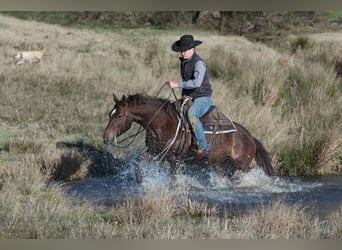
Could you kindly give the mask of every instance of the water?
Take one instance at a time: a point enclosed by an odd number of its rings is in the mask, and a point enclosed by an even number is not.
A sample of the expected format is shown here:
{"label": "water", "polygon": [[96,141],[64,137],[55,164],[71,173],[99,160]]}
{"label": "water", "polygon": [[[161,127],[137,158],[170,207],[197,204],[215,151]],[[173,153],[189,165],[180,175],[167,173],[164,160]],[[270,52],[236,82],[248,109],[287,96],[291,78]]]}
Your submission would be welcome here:
{"label": "water", "polygon": [[230,179],[224,178],[219,178],[211,168],[195,166],[185,168],[182,166],[173,183],[171,180],[167,165],[163,167],[159,167],[155,164],[150,162],[141,162],[140,166],[142,170],[143,184],[137,184],[134,179],[133,166],[125,167],[122,172],[115,176],[110,176],[98,178],[91,178],[79,181],[59,183],[67,196],[74,200],[81,200],[85,199],[91,202],[95,205],[107,206],[109,207],[128,198],[135,198],[142,194],[157,192],[172,192],[172,194],[182,196],[185,192],[191,199],[217,207],[222,211],[233,213],[242,213],[248,209],[254,208],[261,205],[266,206],[280,199],[287,204],[291,205],[300,203],[312,211],[325,214],[335,209],[342,207],[342,176],[335,176],[308,178],[300,177],[269,177],[260,169],[254,169],[248,173],[239,173]]}

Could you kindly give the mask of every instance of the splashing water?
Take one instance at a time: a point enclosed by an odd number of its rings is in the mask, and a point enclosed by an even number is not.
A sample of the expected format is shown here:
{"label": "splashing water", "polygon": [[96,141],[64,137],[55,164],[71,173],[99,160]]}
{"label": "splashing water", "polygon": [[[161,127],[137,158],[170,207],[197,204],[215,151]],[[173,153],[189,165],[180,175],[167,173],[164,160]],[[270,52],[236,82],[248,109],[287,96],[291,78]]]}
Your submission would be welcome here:
{"label": "splashing water", "polygon": [[224,209],[243,211],[243,209],[254,207],[261,204],[268,204],[275,200],[281,199],[290,204],[294,204],[299,201],[303,201],[325,209],[328,207],[337,207],[342,205],[342,176],[319,178],[281,177],[270,177],[265,174],[262,169],[258,168],[252,169],[249,173],[237,172],[232,179],[218,177],[211,167],[191,166],[181,166],[176,176],[176,180],[173,181],[169,173],[169,164],[159,166],[153,162],[143,161],[139,163],[143,180],[143,184],[136,184],[134,176],[134,166],[131,164],[118,175],[109,177],[93,178],[75,182],[64,183],[63,188],[68,195],[74,199],[87,199],[99,205],[111,206],[117,202],[128,197],[137,197],[142,194],[160,192],[172,192],[172,194],[181,195],[186,193],[193,199],[199,202],[206,202],[210,204],[217,204]]}

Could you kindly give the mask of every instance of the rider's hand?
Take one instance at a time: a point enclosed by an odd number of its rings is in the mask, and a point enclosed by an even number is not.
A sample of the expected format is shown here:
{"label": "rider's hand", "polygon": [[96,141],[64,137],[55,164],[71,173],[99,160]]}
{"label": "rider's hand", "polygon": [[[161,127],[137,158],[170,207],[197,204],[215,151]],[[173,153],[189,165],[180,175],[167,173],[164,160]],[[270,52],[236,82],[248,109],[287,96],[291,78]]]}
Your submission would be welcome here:
{"label": "rider's hand", "polygon": [[177,88],[178,87],[178,83],[173,81],[169,81],[169,87],[172,88]]}

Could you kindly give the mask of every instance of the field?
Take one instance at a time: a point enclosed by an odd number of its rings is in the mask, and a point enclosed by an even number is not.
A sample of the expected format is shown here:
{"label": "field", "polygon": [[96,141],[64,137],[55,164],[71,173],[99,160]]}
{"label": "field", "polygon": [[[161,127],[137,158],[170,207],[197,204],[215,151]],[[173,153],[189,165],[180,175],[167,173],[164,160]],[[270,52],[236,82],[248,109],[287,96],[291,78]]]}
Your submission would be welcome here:
{"label": "field", "polygon": [[[246,127],[270,151],[277,174],[287,176],[312,176],[342,174],[342,84],[337,65],[342,62],[342,34],[337,32],[295,35],[289,35],[278,49],[261,43],[252,42],[241,36],[225,36],[206,31],[145,29],[118,29],[114,31],[104,31],[70,28],[17,19],[0,15],[0,56],[1,60],[0,77],[0,151],[0,239],[31,238],[158,238],[217,238],[341,238],[341,208],[324,219],[305,213],[301,205],[290,207],[279,202],[270,207],[240,217],[218,216],[217,211],[202,204],[193,204],[189,207],[189,200],[177,200],[169,194],[152,194],[135,201],[131,200],[110,209],[96,208],[84,202],[73,204],[61,193],[58,186],[47,188],[46,182],[52,179],[65,181],[107,174],[99,157],[103,151],[102,133],[113,105],[112,92],[119,96],[138,93],[154,96],[166,81],[179,78],[178,54],[171,51],[170,45],[184,33],[194,33],[195,38],[204,42],[196,49],[208,64],[214,88],[214,102],[219,109]],[[45,57],[40,64],[14,65],[14,46],[24,50],[44,50]],[[170,91],[164,88],[159,97],[169,97]],[[117,154],[123,158],[129,153],[122,151]],[[138,141],[136,147],[142,147],[142,141]],[[74,145],[69,147],[59,145]]]}

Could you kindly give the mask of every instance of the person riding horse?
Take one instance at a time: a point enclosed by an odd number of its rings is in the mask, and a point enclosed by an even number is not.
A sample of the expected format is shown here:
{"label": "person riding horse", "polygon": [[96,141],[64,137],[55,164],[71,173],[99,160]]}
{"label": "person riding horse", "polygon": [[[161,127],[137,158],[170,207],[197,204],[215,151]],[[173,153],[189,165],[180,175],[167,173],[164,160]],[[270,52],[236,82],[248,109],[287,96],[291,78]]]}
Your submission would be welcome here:
{"label": "person riding horse", "polygon": [[[159,162],[164,159],[170,163],[170,171],[171,177],[175,178],[177,170],[181,162],[188,164],[202,164],[213,167],[218,176],[232,177],[236,170],[248,171],[255,167],[261,167],[267,175],[273,176],[275,172],[272,163],[271,157],[261,142],[251,135],[249,131],[237,122],[231,121],[234,126],[234,131],[226,131],[219,129],[215,129],[207,135],[211,145],[211,150],[207,160],[203,158],[197,159],[192,156],[192,150],[194,145],[192,144],[193,136],[190,132],[190,124],[186,123],[185,129],[180,129],[182,122],[174,102],[167,99],[158,99],[140,94],[128,95],[130,96],[123,95],[121,100],[113,93],[114,106],[109,113],[109,121],[103,133],[103,140],[105,144],[120,144],[117,140],[118,137],[127,131],[132,127],[133,122],[140,124],[146,130],[145,139],[145,143],[147,150],[142,151],[134,160],[134,170],[137,183],[142,183],[142,176],[139,164],[141,160],[151,157]],[[221,119],[217,121],[209,119],[210,124],[217,128]],[[203,124],[208,125],[204,119],[202,119]],[[139,134],[141,130],[139,129],[135,136]],[[211,114],[206,114],[203,118]],[[212,113],[212,117],[216,116]]]}
{"label": "person riding horse", "polygon": [[[231,177],[237,169],[246,172],[255,167],[261,167],[267,175],[271,176],[275,174],[270,155],[261,142],[251,135],[249,131],[240,124],[229,119],[229,123],[234,129],[220,129],[222,117],[226,117],[222,112],[207,113],[213,103],[212,90],[206,65],[202,58],[195,51],[195,47],[203,42],[195,40],[192,35],[184,35],[172,45],[172,51],[181,52],[180,60],[182,81],[178,82],[172,81],[167,82],[170,88],[182,87],[182,96],[189,96],[194,100],[187,112],[189,120],[184,128],[180,129],[182,121],[177,108],[176,102],[172,103],[168,100],[154,98],[140,94],[122,96],[121,100],[113,93],[114,106],[109,114],[109,120],[102,137],[105,144],[117,143],[116,138],[131,128],[133,122],[140,124],[146,130],[145,143],[147,150],[142,152],[135,159],[134,169],[136,181],[142,183],[142,176],[139,163],[147,155],[153,156],[153,160],[160,160],[164,159],[170,163],[170,174],[174,180],[181,162],[188,164],[194,163],[193,150],[197,151],[195,160],[199,164],[204,164],[212,167],[219,176]],[[213,131],[208,131],[208,126],[213,127]],[[210,144],[210,151],[207,142],[207,137]],[[215,117],[220,118],[213,120],[209,117]],[[206,126],[204,131],[203,124]]]}
{"label": "person riding horse", "polygon": [[199,144],[196,157],[201,158],[207,158],[208,156],[209,149],[202,124],[199,118],[207,112],[213,103],[212,92],[212,88],[207,67],[203,59],[195,52],[195,47],[201,44],[202,42],[194,39],[192,35],[182,35],[180,39],[173,43],[172,50],[176,52],[181,52],[180,62],[180,66],[182,81],[178,82],[173,81],[169,81],[170,88],[182,88],[181,96],[188,96],[192,98],[193,103],[187,112],[190,123],[194,131],[195,137]]}

